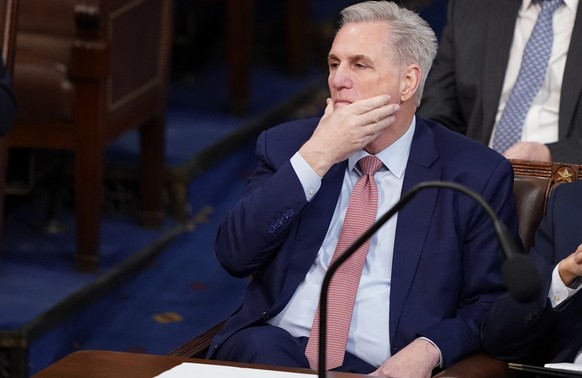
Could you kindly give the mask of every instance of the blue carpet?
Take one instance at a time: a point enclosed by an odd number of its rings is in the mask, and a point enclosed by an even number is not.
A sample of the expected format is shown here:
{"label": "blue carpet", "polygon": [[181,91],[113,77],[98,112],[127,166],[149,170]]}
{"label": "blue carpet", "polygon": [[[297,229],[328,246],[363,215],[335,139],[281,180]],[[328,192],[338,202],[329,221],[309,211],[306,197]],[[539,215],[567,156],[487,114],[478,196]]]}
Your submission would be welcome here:
{"label": "blue carpet", "polygon": [[125,282],[34,341],[29,348],[29,372],[33,373],[75,350],[94,349],[160,354],[166,354],[189,339],[201,333],[234,310],[239,303],[246,281],[231,277],[219,267],[212,251],[212,243],[218,223],[229,207],[241,196],[245,186],[245,179],[254,164],[251,147],[245,147],[222,162],[214,169],[200,176],[192,185],[215,188],[206,198],[205,205],[196,210],[196,215],[159,255],[148,263],[144,270],[130,280]]}
{"label": "blue carpet", "polygon": [[[0,330],[14,330],[29,322],[58,303],[85,286],[99,279],[100,273],[81,273],[73,270],[75,250],[75,232],[71,213],[63,214],[58,220],[68,226],[59,234],[48,234],[41,230],[41,216],[35,222],[34,217],[40,211],[27,206],[9,217],[6,222],[3,250],[0,262],[0,309],[10,309],[0,313]],[[134,253],[150,244],[166,230],[170,228],[172,221],[167,221],[163,229],[154,231],[141,228],[137,225],[135,219],[124,216],[106,216],[102,223],[101,238],[104,242],[101,251],[100,270],[104,272],[118,265]]]}

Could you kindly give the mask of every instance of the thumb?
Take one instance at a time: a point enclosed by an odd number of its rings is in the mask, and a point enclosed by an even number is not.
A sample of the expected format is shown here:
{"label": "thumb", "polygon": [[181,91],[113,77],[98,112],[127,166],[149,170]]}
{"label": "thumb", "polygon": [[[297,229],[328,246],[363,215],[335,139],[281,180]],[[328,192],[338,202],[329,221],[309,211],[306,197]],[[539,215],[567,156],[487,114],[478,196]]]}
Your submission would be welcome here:
{"label": "thumb", "polygon": [[334,109],[334,103],[332,99],[331,98],[327,98],[326,101],[326,106],[325,108],[323,117],[327,117],[333,113]]}

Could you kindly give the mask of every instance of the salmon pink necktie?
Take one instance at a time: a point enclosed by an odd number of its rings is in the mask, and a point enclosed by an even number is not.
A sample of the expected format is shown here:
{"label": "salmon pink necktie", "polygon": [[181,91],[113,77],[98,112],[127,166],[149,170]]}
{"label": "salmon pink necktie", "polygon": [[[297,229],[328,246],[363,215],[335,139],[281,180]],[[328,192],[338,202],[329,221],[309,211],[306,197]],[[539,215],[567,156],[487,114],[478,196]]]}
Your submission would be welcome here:
{"label": "salmon pink necktie", "polygon": [[[338,268],[330,283],[328,294],[328,307],[326,348],[327,352],[326,366],[328,370],[341,366],[343,362],[352,316],[355,300],[364,264],[368,251],[370,240],[368,239],[345,263]],[[349,202],[339,239],[330,265],[359,237],[375,222],[378,204],[378,191],[373,175],[382,167],[382,163],[376,156],[368,156],[361,159],[358,163],[362,173],[354,187]],[[317,308],[306,350],[306,354],[312,369],[317,370],[318,366],[319,324],[319,307]]]}

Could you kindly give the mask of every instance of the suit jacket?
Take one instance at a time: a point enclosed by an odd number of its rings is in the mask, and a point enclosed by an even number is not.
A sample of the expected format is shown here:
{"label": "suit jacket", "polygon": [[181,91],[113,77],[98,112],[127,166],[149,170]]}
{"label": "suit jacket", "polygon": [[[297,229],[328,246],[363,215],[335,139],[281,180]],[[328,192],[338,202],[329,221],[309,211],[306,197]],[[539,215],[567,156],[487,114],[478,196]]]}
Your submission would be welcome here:
{"label": "suit jacket", "polygon": [[[479,332],[482,321],[490,304],[503,290],[499,269],[501,256],[490,220],[478,204],[467,196],[452,190],[429,189],[420,192],[398,215],[389,306],[391,353],[395,354],[420,334],[432,340],[441,348],[446,366],[481,349]],[[320,190],[308,203],[301,184],[290,163],[290,158],[313,133],[319,120],[311,119],[291,122],[265,131],[259,137],[255,151],[261,163],[249,180],[249,193],[233,207],[219,227],[214,249],[219,261],[228,272],[239,277],[252,276],[243,303],[214,339],[208,356],[212,357],[223,341],[240,329],[269,319],[282,310],[306,275],[323,241],[335,208],[347,165],[347,161],[334,165],[323,178]],[[404,193],[417,183],[430,180],[454,181],[466,185],[482,195],[517,236],[518,231],[512,187],[513,175],[510,163],[496,152],[444,127],[418,118],[402,189]]]}
{"label": "suit jacket", "polygon": [[506,294],[500,297],[492,307],[483,328],[483,341],[486,351],[499,358],[541,365],[548,362],[572,362],[582,345],[582,294],[579,292],[556,309],[552,308],[548,295],[552,271],[558,262],[573,252],[582,241],[580,226],[582,222],[582,180],[569,184],[563,184],[557,187],[550,197],[546,214],[536,234],[535,243],[530,253],[544,280],[544,288],[537,299],[525,304],[518,303]]}
{"label": "suit jacket", "polygon": [[[444,29],[435,63],[429,73],[419,114],[424,117],[435,121],[485,144],[489,143],[493,128],[509,57],[516,19],[522,0],[449,0],[448,22]],[[559,142],[548,144],[554,161],[582,163],[582,90],[582,76],[579,69],[582,56],[582,6],[579,5],[571,40],[563,80],[559,109]]]}
{"label": "suit jacket", "polygon": [[0,136],[6,135],[10,129],[11,129],[16,116],[16,112],[14,100],[12,93],[10,79],[2,61],[0,59]]}

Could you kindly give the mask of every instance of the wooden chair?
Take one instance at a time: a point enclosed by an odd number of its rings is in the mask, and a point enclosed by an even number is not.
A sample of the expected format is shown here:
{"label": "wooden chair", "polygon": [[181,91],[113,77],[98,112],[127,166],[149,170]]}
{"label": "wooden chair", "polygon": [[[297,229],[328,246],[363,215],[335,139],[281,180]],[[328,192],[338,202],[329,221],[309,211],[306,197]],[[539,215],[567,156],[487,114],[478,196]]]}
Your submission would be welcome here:
{"label": "wooden chair", "polygon": [[0,0],[0,47],[2,59],[11,75],[13,71],[13,67],[15,48],[15,44],[18,10],[19,0]]}
{"label": "wooden chair", "polygon": [[81,270],[94,270],[98,267],[100,230],[104,169],[103,154],[106,146],[123,134],[138,129],[140,141],[142,219],[144,226],[155,227],[160,225],[164,216],[162,199],[163,191],[165,114],[171,40],[173,29],[173,0],[21,0],[17,38],[14,77],[14,91],[19,107],[19,118],[9,139],[10,148],[58,149],[74,151],[75,206],[77,227],[77,268]]}
{"label": "wooden chair", "polygon": [[[582,165],[561,163],[553,163],[519,160],[511,160],[515,175],[514,182],[514,190],[519,220],[520,236],[528,251],[533,243],[534,235],[545,212],[548,196],[557,185],[572,182],[576,180],[582,180]],[[500,378],[517,376],[509,369],[506,362],[492,358],[482,352],[464,359],[439,373],[434,377],[443,378]],[[183,357],[204,358],[215,334],[221,329],[224,322],[221,322],[172,351],[168,355]]]}
{"label": "wooden chair", "polygon": [[[249,108],[251,89],[251,74],[253,27],[255,0],[226,0],[226,30],[228,49],[229,108],[232,113],[237,114],[245,113]],[[285,7],[286,49],[288,56],[289,68],[296,74],[304,73],[307,68],[307,36],[308,0],[285,0]]]}
{"label": "wooden chair", "polygon": [[[15,50],[16,30],[19,4],[19,0],[0,0],[0,50],[1,56],[9,74],[13,76]],[[6,175],[8,147],[6,137],[0,138],[0,235],[3,229],[4,209],[4,202],[6,182]]]}
{"label": "wooden chair", "polygon": [[[253,50],[255,45],[253,40],[254,26],[256,20],[257,0],[205,0],[205,2],[224,4],[224,10],[226,45],[226,63],[228,86],[228,110],[234,114],[243,114],[247,112],[250,104],[251,90],[251,73]],[[301,75],[307,73],[308,63],[308,21],[309,5],[308,0],[285,0],[282,4],[285,16],[285,48],[289,70],[294,74]],[[187,4],[186,11],[191,12],[197,12],[200,1],[184,0]]]}

